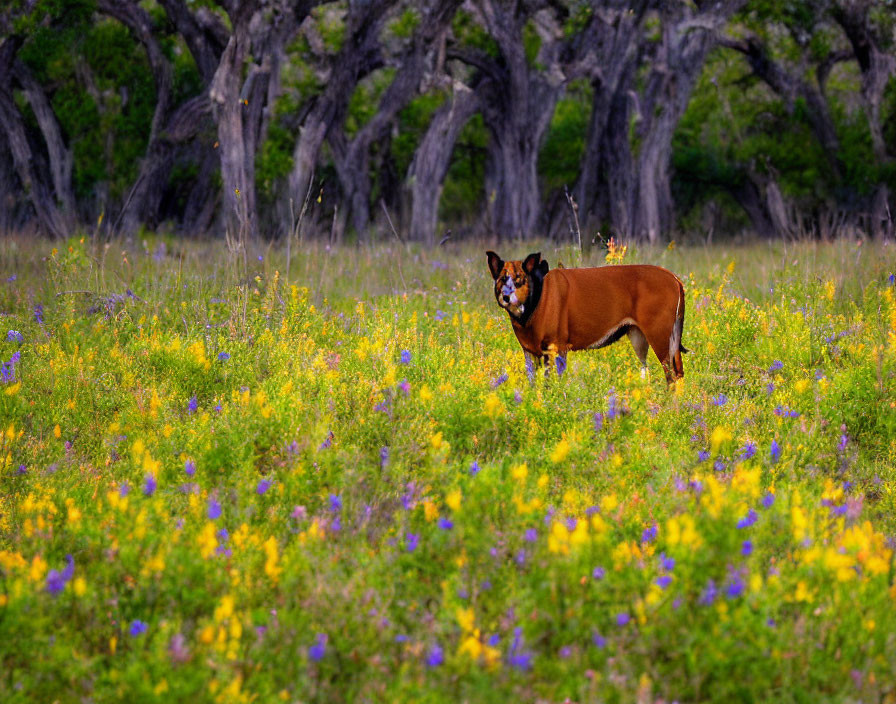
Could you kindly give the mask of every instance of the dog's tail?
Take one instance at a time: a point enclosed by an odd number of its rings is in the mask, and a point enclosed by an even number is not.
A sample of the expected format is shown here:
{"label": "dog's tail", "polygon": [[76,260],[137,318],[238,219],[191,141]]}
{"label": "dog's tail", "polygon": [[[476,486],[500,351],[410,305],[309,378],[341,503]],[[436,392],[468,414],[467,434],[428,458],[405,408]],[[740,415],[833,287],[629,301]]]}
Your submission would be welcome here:
{"label": "dog's tail", "polygon": [[684,373],[681,353],[689,353],[688,349],[684,347],[682,340],[684,319],[685,315],[685,299],[683,286],[680,280],[677,280],[679,290],[675,319],[670,336],[670,355],[674,372],[676,377],[682,377]]}

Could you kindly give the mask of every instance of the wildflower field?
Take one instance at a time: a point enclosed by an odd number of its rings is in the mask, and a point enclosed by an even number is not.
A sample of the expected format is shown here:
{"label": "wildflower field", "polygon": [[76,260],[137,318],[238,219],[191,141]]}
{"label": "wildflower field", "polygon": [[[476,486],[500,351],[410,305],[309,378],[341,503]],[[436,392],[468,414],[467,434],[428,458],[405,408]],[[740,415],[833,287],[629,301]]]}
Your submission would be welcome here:
{"label": "wildflower field", "polygon": [[[685,380],[669,390],[655,357],[645,380],[627,340],[604,350],[571,354],[565,376],[529,381],[506,314],[495,305],[483,245],[427,250],[385,245],[346,249],[306,246],[287,264],[283,249],[260,248],[248,257],[248,277],[222,245],[158,240],[100,247],[87,239],[58,244],[0,239],[0,698],[3,702],[170,701],[216,702],[481,701],[732,702],[896,701],[896,296],[894,247],[853,241],[628,251],[624,261],[662,264],[682,277],[686,291]],[[542,242],[541,251],[551,265],[603,264],[603,252],[586,256]],[[500,255],[520,259],[538,246],[503,244]]]}

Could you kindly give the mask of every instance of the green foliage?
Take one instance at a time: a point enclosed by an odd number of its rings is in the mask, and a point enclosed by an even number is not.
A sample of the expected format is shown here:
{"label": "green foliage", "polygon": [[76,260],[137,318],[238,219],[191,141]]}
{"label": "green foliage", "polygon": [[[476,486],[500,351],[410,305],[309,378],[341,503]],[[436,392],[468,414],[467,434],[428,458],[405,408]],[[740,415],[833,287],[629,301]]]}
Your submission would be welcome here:
{"label": "green foliage", "polygon": [[571,84],[566,95],[558,101],[539,156],[538,170],[546,193],[566,185],[571,186],[577,179],[587,136],[592,89],[588,81],[578,81]]}
{"label": "green foliage", "polygon": [[414,31],[420,22],[420,17],[418,11],[414,8],[407,8],[396,18],[389,24],[389,30],[392,35],[398,38],[405,39],[410,39],[413,35]]}
{"label": "green foliage", "polygon": [[399,114],[399,128],[398,133],[391,141],[391,154],[396,170],[400,174],[406,174],[419,144],[429,125],[432,116],[446,99],[445,93],[440,91],[434,91],[414,98]]}

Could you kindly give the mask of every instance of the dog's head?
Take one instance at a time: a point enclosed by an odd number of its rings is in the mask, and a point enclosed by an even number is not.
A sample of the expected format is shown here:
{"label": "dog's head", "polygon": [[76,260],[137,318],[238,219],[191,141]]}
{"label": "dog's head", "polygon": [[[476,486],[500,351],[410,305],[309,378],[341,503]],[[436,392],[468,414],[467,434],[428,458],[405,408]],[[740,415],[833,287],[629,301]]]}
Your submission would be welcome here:
{"label": "dog's head", "polygon": [[515,319],[526,320],[533,312],[540,296],[544,277],[549,270],[548,262],[541,259],[541,253],[532,253],[521,261],[503,261],[494,251],[487,251],[489,269],[495,281],[495,296],[499,305],[510,313]]}

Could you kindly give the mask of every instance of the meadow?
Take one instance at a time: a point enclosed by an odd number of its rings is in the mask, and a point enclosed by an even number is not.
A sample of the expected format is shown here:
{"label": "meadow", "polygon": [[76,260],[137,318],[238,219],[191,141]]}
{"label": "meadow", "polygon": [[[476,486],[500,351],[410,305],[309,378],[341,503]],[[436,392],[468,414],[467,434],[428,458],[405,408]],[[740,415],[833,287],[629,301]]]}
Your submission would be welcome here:
{"label": "meadow", "polygon": [[[510,324],[495,303],[483,245],[461,244],[430,250],[392,243],[352,249],[303,244],[287,263],[284,249],[258,246],[242,262],[222,245],[157,238],[100,245],[85,237],[57,243],[0,239],[0,698],[3,702],[170,701],[219,702],[508,702],[896,701],[896,285],[896,247],[856,240],[627,250],[616,261],[660,263],[680,275],[686,289],[685,379],[670,390],[655,357],[645,380],[627,340],[601,351],[572,353],[565,376],[529,381]],[[540,249],[551,265],[604,264],[604,251],[578,252],[549,243],[504,243],[496,249],[508,259]]]}

